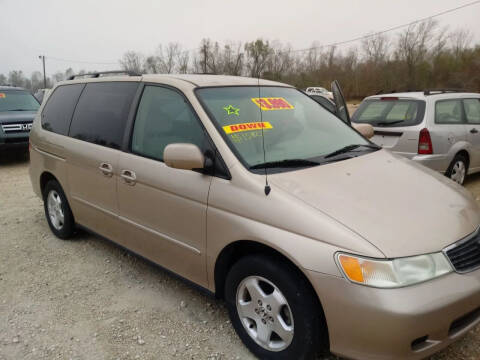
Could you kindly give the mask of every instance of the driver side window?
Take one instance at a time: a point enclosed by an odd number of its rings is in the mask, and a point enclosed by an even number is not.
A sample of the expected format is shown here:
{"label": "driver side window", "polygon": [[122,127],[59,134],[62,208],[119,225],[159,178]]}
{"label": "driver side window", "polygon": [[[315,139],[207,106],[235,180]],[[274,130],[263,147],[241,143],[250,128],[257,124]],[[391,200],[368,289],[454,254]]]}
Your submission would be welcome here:
{"label": "driver side window", "polygon": [[131,148],[132,152],[141,155],[158,160],[163,161],[163,153],[166,146],[175,143],[190,143],[198,146],[202,151],[205,150],[207,139],[203,128],[185,99],[176,91],[167,88],[156,86],[145,86],[136,116],[133,133]]}

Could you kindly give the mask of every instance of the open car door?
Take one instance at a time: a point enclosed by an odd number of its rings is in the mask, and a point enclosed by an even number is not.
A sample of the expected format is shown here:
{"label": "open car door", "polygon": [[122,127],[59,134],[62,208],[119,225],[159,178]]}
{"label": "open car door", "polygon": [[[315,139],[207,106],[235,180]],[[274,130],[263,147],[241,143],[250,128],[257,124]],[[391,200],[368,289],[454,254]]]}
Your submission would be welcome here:
{"label": "open car door", "polygon": [[336,114],[340,119],[346,123],[346,124],[351,125],[350,117],[343,93],[339,84],[337,80],[334,80],[331,84],[331,88],[336,106]]}

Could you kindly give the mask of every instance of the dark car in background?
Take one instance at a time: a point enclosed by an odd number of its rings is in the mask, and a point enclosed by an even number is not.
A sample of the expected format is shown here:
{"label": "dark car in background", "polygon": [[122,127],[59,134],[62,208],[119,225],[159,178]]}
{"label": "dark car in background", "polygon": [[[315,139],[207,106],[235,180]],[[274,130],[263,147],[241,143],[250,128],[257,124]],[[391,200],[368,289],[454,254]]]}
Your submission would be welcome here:
{"label": "dark car in background", "polygon": [[37,99],[29,92],[23,88],[7,86],[0,86],[0,151],[11,148],[28,149],[29,135],[33,120],[40,105]]}

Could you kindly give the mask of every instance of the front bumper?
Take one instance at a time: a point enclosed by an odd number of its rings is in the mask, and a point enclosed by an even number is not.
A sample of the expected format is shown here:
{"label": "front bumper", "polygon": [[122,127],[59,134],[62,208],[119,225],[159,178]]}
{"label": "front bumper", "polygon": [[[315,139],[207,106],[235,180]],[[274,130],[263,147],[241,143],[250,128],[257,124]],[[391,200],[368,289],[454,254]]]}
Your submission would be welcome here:
{"label": "front bumper", "polygon": [[16,134],[2,135],[0,132],[0,149],[11,149],[22,148],[24,149],[28,148],[29,140],[29,134]]}
{"label": "front bumper", "polygon": [[408,287],[396,289],[377,289],[354,284],[342,278],[309,271],[308,274],[323,306],[328,326],[331,352],[341,356],[356,359],[390,359],[395,360],[422,359],[449,345],[467,332],[480,322],[480,269],[467,274],[452,273],[427,282]]}

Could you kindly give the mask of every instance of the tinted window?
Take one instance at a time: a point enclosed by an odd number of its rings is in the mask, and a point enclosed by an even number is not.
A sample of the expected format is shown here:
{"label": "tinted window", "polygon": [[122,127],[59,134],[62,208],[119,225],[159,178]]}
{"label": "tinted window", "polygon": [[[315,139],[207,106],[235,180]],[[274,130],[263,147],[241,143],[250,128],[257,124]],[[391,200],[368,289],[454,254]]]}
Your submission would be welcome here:
{"label": "tinted window", "polygon": [[468,123],[475,124],[479,124],[480,122],[480,99],[465,99],[464,101],[464,105],[466,118]]}
{"label": "tinted window", "polygon": [[134,82],[106,82],[102,83],[88,83],[85,88],[79,100],[75,111],[70,129],[70,136],[82,140],[97,144],[106,146],[117,149],[121,147],[125,126],[129,111],[138,83]]}
{"label": "tinted window", "polygon": [[368,123],[374,126],[382,127],[395,126],[411,126],[419,124],[423,120],[425,109],[425,101],[392,98],[388,98],[386,99],[373,99],[365,100],[354,114],[352,118],[352,122],[359,123]]}
{"label": "tinted window", "polygon": [[135,121],[134,130],[132,140],[132,152],[159,160],[163,160],[163,153],[166,146],[173,143],[192,143],[204,150],[207,144],[204,130],[185,99],[180,94],[173,90],[161,87],[150,86],[146,86],[144,90]]}
{"label": "tinted window", "polygon": [[458,100],[453,100],[437,101],[435,107],[435,123],[440,124],[459,124],[463,123],[462,106],[461,99],[456,99]]}
{"label": "tinted window", "polygon": [[45,130],[52,131],[59,134],[67,135],[74,109],[78,99],[85,84],[74,84],[72,85],[64,85],[57,87],[53,93],[49,98],[47,103],[44,108],[42,114],[42,126]]}
{"label": "tinted window", "polygon": [[40,106],[37,100],[29,93],[27,91],[17,90],[12,91],[0,90],[0,112],[11,111],[37,111]]}

